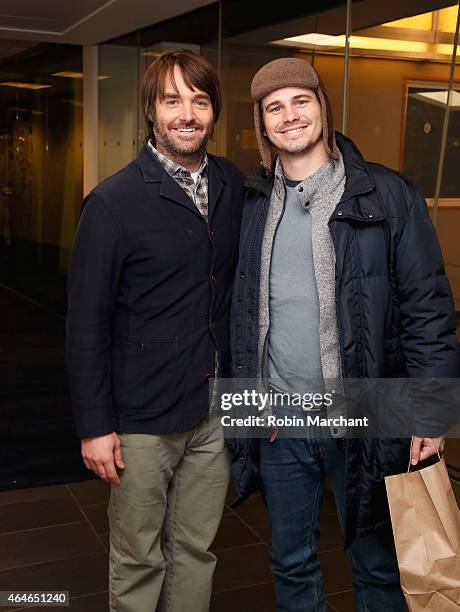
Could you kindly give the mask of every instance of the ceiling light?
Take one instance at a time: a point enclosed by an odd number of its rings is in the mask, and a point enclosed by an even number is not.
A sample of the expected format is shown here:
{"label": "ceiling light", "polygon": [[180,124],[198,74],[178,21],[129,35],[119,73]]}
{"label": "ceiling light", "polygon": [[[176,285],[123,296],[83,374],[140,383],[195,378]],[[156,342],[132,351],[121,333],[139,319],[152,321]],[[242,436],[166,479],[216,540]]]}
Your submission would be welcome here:
{"label": "ceiling light", "polygon": [[39,111],[28,108],[14,107],[8,107],[7,111],[20,112],[27,112],[32,114],[33,115],[43,115],[44,113],[43,111]]}
{"label": "ceiling light", "polygon": [[[51,73],[51,76],[67,78],[82,79],[83,79],[83,75],[84,76],[82,72],[68,71],[58,71],[60,72]],[[109,76],[103,75],[99,75],[97,80],[104,80],[109,78]]]}
{"label": "ceiling light", "polygon": [[[427,53],[431,51],[431,47],[429,43],[424,42],[356,36],[350,36],[350,46],[352,50],[363,50],[386,51],[420,53]],[[341,48],[345,48],[346,36],[329,36],[315,33],[287,38],[273,43],[275,44],[292,46],[292,45],[310,48]]]}
{"label": "ceiling light", "polygon": [[[448,91],[435,91],[419,92],[410,94],[410,97],[424,101],[436,105],[434,106],[445,107],[447,102]],[[452,91],[449,105],[452,110],[460,110],[460,92],[456,91]]]}
{"label": "ceiling light", "polygon": [[1,81],[0,86],[4,86],[24,89],[35,90],[39,90],[52,87],[52,86],[48,84],[34,83],[11,82],[2,82]]}
{"label": "ceiling light", "polygon": [[144,56],[155,57],[159,57],[164,53],[159,51],[157,52],[153,51],[149,51],[147,52],[142,52],[141,55]]}

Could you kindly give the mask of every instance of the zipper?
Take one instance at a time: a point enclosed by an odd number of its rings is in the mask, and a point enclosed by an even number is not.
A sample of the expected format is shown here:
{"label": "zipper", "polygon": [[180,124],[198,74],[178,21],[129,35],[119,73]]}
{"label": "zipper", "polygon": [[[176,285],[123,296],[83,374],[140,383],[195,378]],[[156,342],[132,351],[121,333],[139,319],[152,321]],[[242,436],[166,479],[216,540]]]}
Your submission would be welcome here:
{"label": "zipper", "polygon": [[343,378],[345,371],[345,366],[342,345],[341,322],[341,316],[339,303],[338,296],[338,286],[337,281],[338,279],[337,262],[336,238],[335,231],[333,224],[328,224],[331,235],[334,248],[336,262],[335,263],[335,300],[336,312],[337,326],[339,345],[339,351],[341,364],[342,368],[341,377]]}

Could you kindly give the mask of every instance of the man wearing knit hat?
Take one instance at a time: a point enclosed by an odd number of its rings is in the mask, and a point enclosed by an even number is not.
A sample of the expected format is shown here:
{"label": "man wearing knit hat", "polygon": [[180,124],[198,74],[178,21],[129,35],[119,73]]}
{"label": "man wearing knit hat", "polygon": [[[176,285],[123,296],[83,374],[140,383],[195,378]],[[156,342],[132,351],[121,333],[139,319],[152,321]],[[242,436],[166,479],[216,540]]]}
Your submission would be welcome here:
{"label": "man wearing knit hat", "polygon": [[[254,100],[255,129],[263,166],[246,181],[247,193],[243,212],[240,258],[233,302],[233,359],[235,376],[245,379],[258,378],[283,391],[292,391],[294,381],[340,381],[346,378],[459,377],[459,356],[452,299],[439,248],[423,196],[405,177],[383,166],[366,162],[352,141],[333,130],[332,112],[324,85],[310,63],[293,57],[267,63],[254,77],[250,91]],[[276,577],[277,612],[320,612],[326,605],[317,552],[319,517],[326,473],[332,486],[352,571],[357,611],[405,611],[383,480],[385,475],[405,471],[409,450],[409,439],[345,439],[341,430],[333,428],[324,436],[311,429],[301,438],[273,437],[256,442],[234,441],[237,459],[234,463],[240,502],[259,471],[272,531],[271,567]],[[414,430],[411,460],[414,465],[443,448],[443,437],[429,438]]]}

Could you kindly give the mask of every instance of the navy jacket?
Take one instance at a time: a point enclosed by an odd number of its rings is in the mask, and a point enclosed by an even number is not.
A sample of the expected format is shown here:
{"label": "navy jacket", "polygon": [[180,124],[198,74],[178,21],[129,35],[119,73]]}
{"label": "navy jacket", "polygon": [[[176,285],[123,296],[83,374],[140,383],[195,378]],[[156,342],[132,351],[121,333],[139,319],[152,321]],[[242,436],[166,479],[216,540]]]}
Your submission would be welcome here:
{"label": "navy jacket", "polygon": [[216,349],[223,372],[229,369],[230,359],[228,330],[231,290],[238,250],[244,177],[231,161],[208,155],[209,203],[209,224],[207,224],[185,192],[165,171],[145,145],[137,159],[97,186],[85,200],[74,244],[68,278],[67,359],[72,401],[78,437],[98,436],[114,431],[158,434],[190,429],[207,415],[209,380],[214,373]]}
{"label": "navy jacket", "polygon": [[[347,138],[337,133],[337,143],[343,156],[346,175],[345,191],[328,223],[336,254],[336,307],[343,376],[349,378],[417,377],[422,378],[456,378],[460,373],[456,323],[451,294],[435,232],[422,194],[406,177],[381,165],[364,161],[356,146]],[[234,377],[256,378],[257,366],[259,296],[261,246],[273,179],[259,173],[248,178],[242,224],[239,262],[233,296],[231,339]],[[368,439],[341,441],[347,448],[347,545],[354,537],[389,521],[383,476],[405,470],[408,462],[408,440]],[[258,450],[256,441],[232,440],[235,459],[233,468],[238,502],[243,500],[258,484]]]}

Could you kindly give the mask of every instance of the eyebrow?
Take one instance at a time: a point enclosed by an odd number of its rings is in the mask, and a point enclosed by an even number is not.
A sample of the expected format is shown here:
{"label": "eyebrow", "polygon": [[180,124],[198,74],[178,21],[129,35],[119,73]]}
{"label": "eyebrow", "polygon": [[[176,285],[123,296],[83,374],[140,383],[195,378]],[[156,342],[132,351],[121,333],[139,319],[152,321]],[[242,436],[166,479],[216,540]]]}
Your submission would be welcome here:
{"label": "eyebrow", "polygon": [[[176,99],[181,97],[179,93],[180,92],[175,92],[169,91],[171,92],[165,92],[163,98],[164,99]],[[204,92],[200,92],[193,96],[193,100],[200,99],[205,99],[210,100],[210,96],[206,93]]]}
{"label": "eyebrow", "polygon": [[[312,94],[308,93],[303,93],[295,96],[293,96],[292,100],[297,100],[301,98],[307,97],[311,99],[313,99],[313,98]],[[267,110],[269,108],[274,105],[279,105],[283,103],[279,100],[275,100],[266,105],[265,109]]]}

